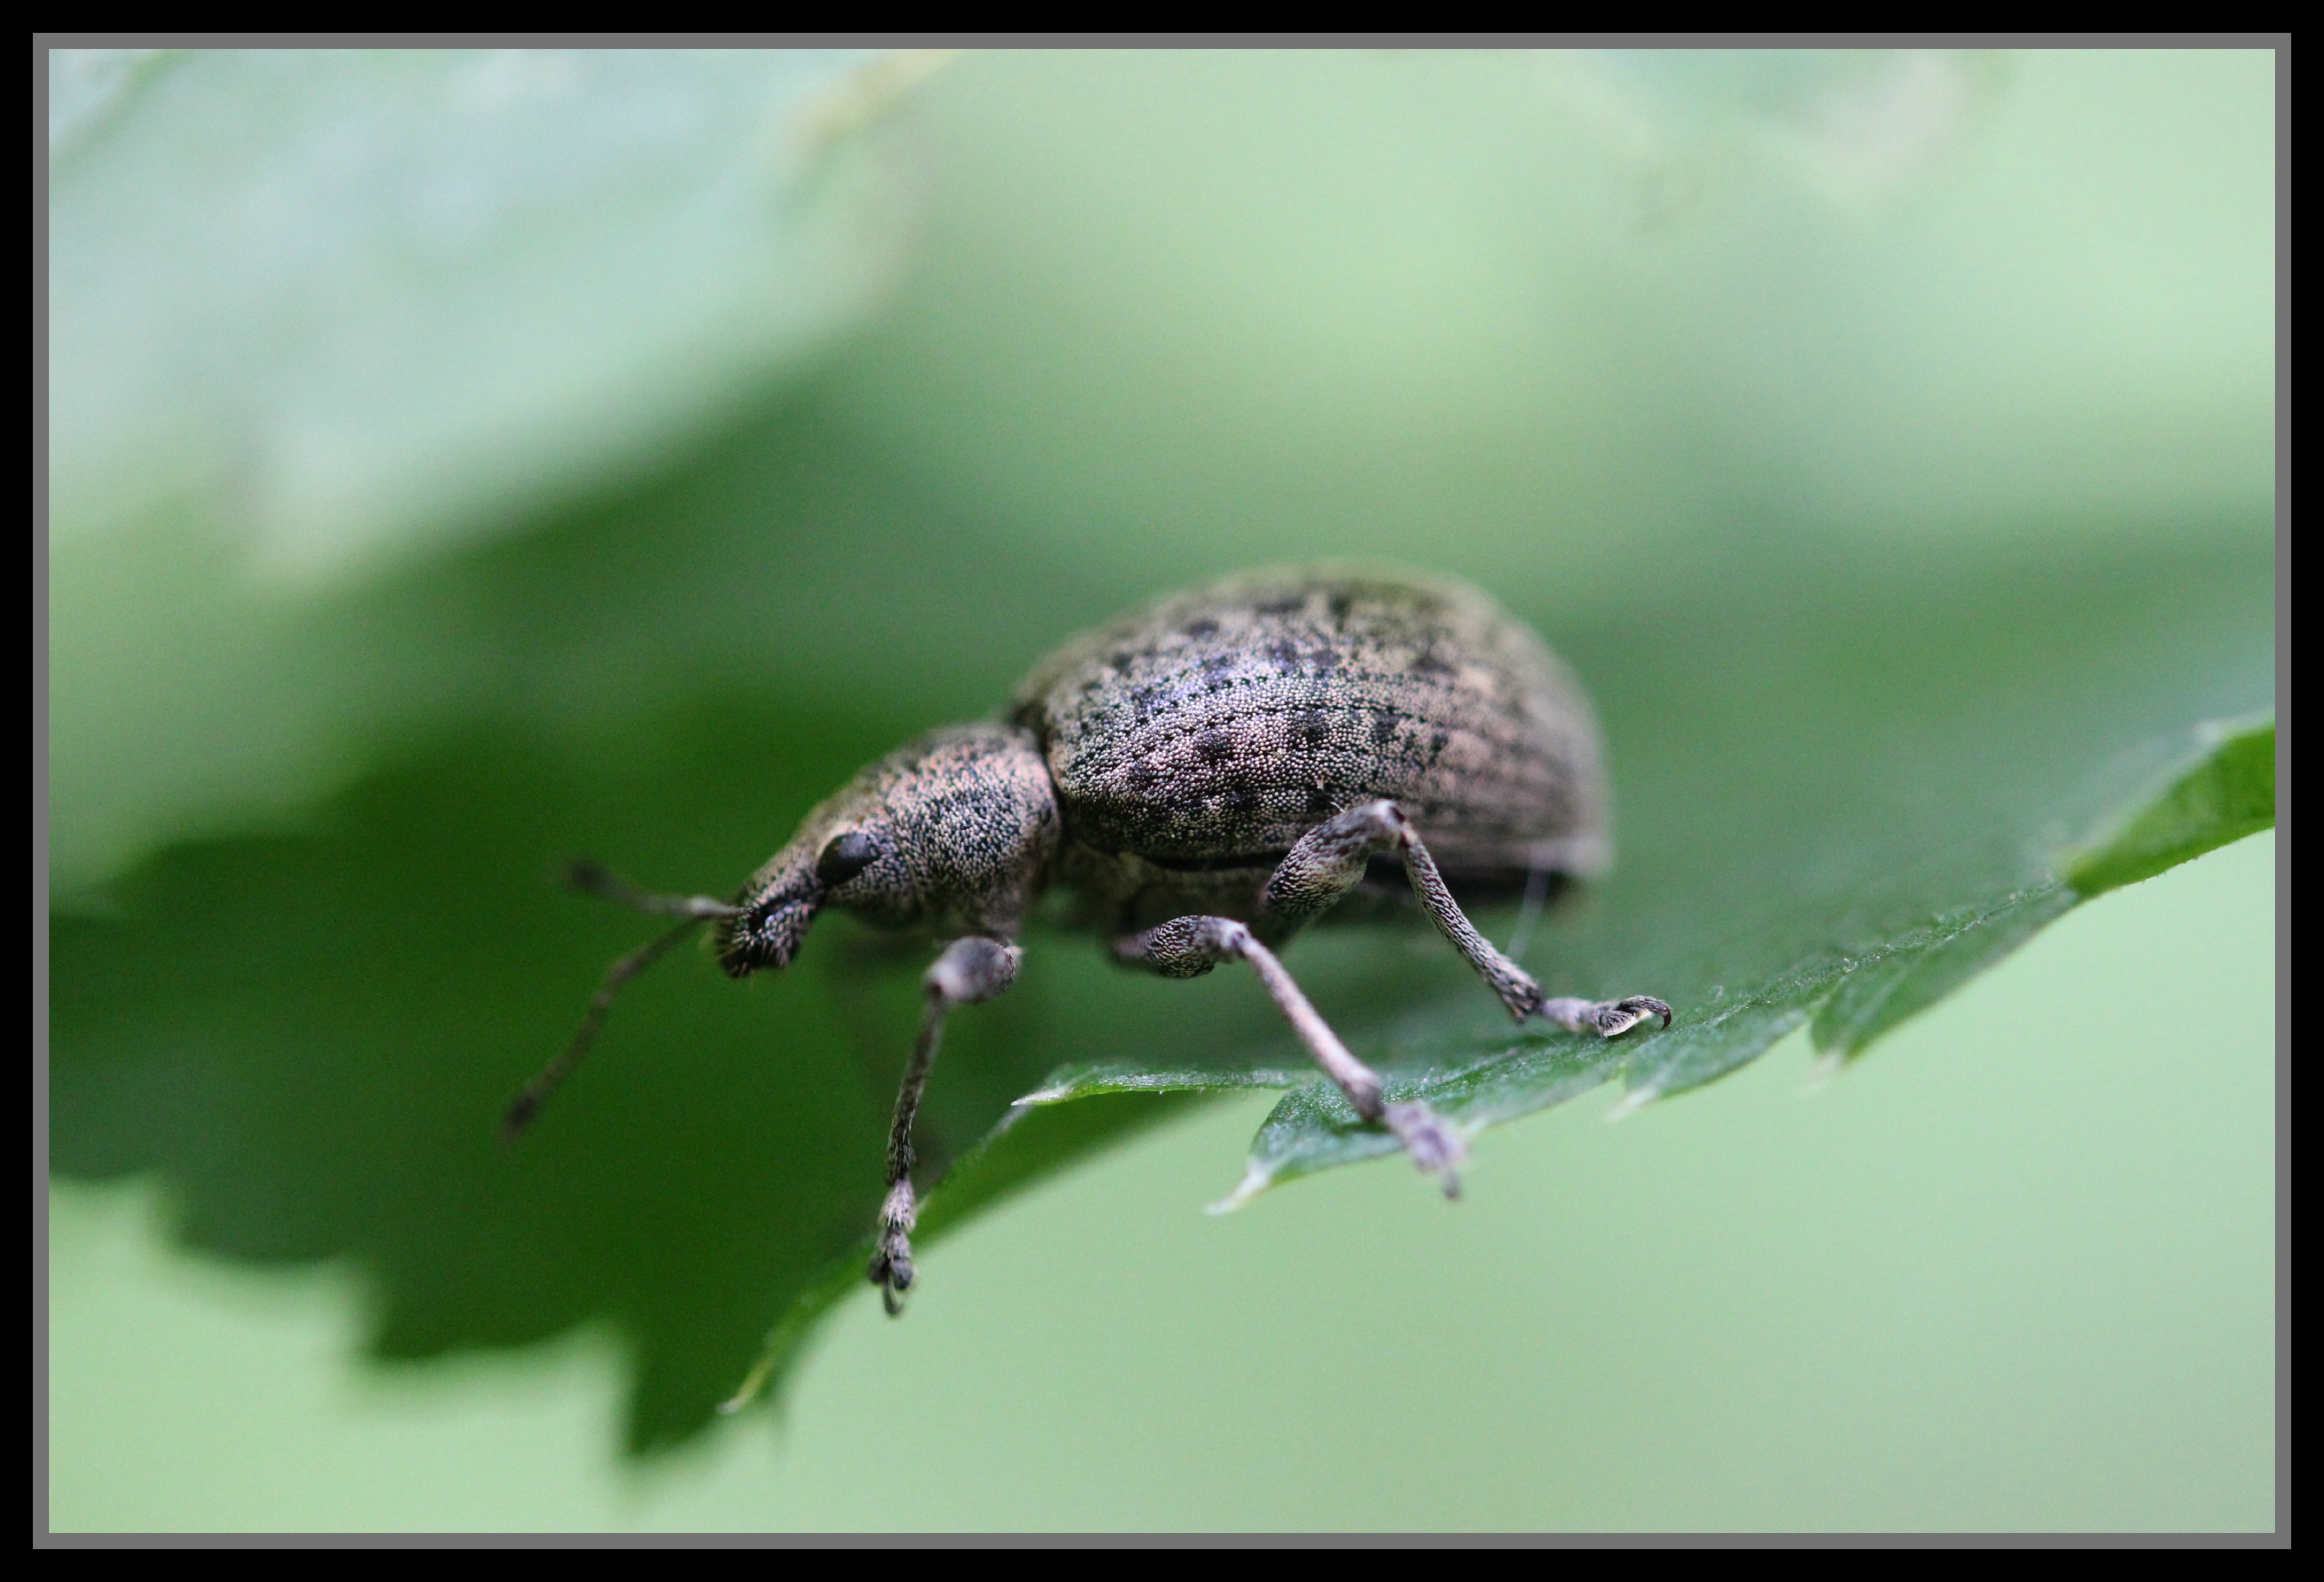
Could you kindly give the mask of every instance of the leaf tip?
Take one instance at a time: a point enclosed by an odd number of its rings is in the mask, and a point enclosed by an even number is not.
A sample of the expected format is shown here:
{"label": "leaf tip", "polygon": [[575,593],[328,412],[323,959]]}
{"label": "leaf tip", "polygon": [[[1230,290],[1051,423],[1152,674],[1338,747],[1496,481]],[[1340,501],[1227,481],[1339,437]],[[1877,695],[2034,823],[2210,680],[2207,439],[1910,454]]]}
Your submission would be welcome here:
{"label": "leaf tip", "polygon": [[1222,1215],[1238,1210],[1272,1184],[1273,1172],[1255,1161],[1247,1165],[1245,1174],[1228,1196],[1206,1206],[1204,1212],[1213,1215]]}
{"label": "leaf tip", "polygon": [[1662,1089],[1650,1084],[1629,1090],[1606,1111],[1605,1118],[1609,1125],[1623,1120],[1662,1096]]}
{"label": "leaf tip", "polygon": [[2276,731],[2273,713],[2201,722],[2193,732],[2198,755],[2067,857],[2061,866],[2063,878],[2085,899],[2151,878],[2199,855],[2275,824]]}
{"label": "leaf tip", "polygon": [[722,1416],[734,1415],[752,1404],[763,1393],[772,1373],[777,1353],[770,1348],[761,1357],[731,1396],[718,1404],[716,1411]]}
{"label": "leaf tip", "polygon": [[1801,1089],[1804,1096],[1814,1096],[1825,1090],[1849,1065],[1849,1051],[1834,1045],[1819,1052]]}

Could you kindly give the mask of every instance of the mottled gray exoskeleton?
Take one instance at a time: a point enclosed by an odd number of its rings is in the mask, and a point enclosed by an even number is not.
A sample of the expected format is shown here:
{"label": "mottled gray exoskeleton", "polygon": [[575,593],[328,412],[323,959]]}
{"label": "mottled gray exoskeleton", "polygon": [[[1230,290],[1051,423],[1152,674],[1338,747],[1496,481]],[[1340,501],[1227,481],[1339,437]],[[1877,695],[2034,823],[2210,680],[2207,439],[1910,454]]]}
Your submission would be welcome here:
{"label": "mottled gray exoskeleton", "polygon": [[892,1312],[913,1280],[913,1120],[948,1010],[1007,990],[1021,960],[1016,938],[1036,897],[1062,885],[1120,961],[1184,979],[1231,961],[1248,962],[1319,1064],[1365,1119],[1386,1127],[1452,1196],[1462,1138],[1424,1102],[1387,1103],[1379,1077],[1348,1051],[1284,969],[1274,949],[1348,897],[1402,883],[1518,1020],[1531,1016],[1610,1037],[1671,1009],[1649,996],[1600,1002],[1545,997],[1533,978],[1476,932],[1447,886],[1480,891],[1596,874],[1609,860],[1600,741],[1585,694],[1538,638],[1470,587],[1396,572],[1328,568],[1251,573],[1150,605],[1070,643],[1031,673],[1001,721],[937,730],[877,762],[814,811],[733,901],[643,896],[593,869],[576,876],[590,888],[687,920],[612,969],[571,1047],[511,1105],[506,1127],[520,1128],[584,1053],[617,989],[699,923],[714,919],[720,962],[736,978],[791,962],[818,911],[836,906],[880,926],[918,929],[947,943],[924,977],[925,1016],[894,1112],[872,1277]]}

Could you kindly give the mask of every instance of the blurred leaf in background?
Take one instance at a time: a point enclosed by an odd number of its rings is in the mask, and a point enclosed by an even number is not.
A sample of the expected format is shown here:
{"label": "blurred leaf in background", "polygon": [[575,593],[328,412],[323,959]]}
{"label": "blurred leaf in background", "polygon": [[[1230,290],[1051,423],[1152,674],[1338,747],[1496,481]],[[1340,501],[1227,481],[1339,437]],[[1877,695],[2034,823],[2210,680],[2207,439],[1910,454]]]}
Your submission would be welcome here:
{"label": "blurred leaf in background", "polygon": [[[1527,954],[1554,992],[1658,992],[1681,1008],[1670,1032],[1606,1046],[1510,1029],[1432,934],[1319,930],[1292,963],[1358,1049],[1480,1127],[1620,1078],[1642,1099],[1708,1081],[1802,1024],[1844,1059],[2101,886],[2094,852],[2186,854],[2273,818],[2272,749],[2201,730],[2273,705],[2273,86],[2265,53],[994,54],[954,61],[883,124],[862,110],[912,70],[887,58],[226,55],[83,64],[52,168],[52,428],[53,1168],[80,1177],[161,1173],[194,1246],[261,1261],[354,1255],[378,1274],[381,1349],[402,1357],[530,1341],[609,1314],[638,1350],[630,1442],[661,1445],[697,1430],[775,1330],[779,1357],[859,1274],[918,961],[833,928],[789,976],[737,989],[699,960],[632,991],[590,1070],[521,1149],[497,1150],[491,1119],[638,930],[549,888],[558,863],[584,852],[659,887],[731,887],[853,767],[919,727],[988,712],[1041,651],[1130,600],[1244,565],[1340,553],[1394,556],[1472,578],[1537,625],[1592,686],[1611,738],[1623,860],[1612,880],[1552,915]],[[934,1232],[1035,1173],[1225,1085],[1296,1085],[1256,1139],[1250,1186],[1380,1151],[1316,1087],[1248,981],[1164,984],[1106,970],[1088,941],[1036,937],[1020,989],[956,1025],[931,1094],[924,1176],[985,1145],[930,1206]],[[924,244],[887,317],[798,382],[779,381],[892,277],[911,191]]]}
{"label": "blurred leaf in background", "polygon": [[868,97],[905,85],[915,62],[863,51],[60,51],[51,59],[51,463],[56,796],[51,856],[60,883],[78,885],[183,822],[288,805],[348,773],[364,727],[386,714],[433,712],[438,686],[466,678],[457,657],[416,655],[335,668],[290,663],[319,602],[395,565],[509,533],[547,502],[575,498],[666,456],[878,302],[894,279],[908,233],[908,183],[852,135]]}

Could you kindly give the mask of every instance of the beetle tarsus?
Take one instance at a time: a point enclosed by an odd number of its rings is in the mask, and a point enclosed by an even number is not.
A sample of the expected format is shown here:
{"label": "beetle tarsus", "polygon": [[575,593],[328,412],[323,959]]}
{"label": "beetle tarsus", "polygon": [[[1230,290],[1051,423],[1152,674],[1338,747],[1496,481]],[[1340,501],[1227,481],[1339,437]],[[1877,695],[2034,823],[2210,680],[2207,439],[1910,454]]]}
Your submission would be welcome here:
{"label": "beetle tarsus", "polygon": [[913,1283],[915,1273],[908,1238],[917,1219],[917,1199],[908,1175],[893,1185],[883,1206],[878,1244],[866,1273],[871,1282],[881,1288],[883,1307],[890,1317],[900,1317],[904,1310],[904,1298]]}
{"label": "beetle tarsus", "polygon": [[1572,1033],[1595,1033],[1605,1038],[1616,1037],[1651,1018],[1659,1017],[1662,1026],[1667,1027],[1673,1019],[1673,1008],[1665,1002],[1651,996],[1634,996],[1613,1001],[1591,1001],[1572,998],[1549,998],[1541,1003],[1537,1014]]}
{"label": "beetle tarsus", "polygon": [[1388,1104],[1383,1121],[1398,1138],[1420,1172],[1437,1177],[1447,1200],[1457,1200],[1461,1191],[1454,1166],[1466,1155],[1465,1144],[1459,1131],[1424,1101],[1411,1100]]}

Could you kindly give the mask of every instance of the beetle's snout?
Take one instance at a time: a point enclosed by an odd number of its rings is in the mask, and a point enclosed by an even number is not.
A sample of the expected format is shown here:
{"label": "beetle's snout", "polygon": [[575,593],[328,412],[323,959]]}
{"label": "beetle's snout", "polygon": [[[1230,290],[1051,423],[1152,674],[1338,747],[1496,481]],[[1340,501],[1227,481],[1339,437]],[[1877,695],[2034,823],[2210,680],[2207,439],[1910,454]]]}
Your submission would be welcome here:
{"label": "beetle's snout", "polygon": [[720,965],[731,976],[740,979],[761,969],[788,967],[801,946],[821,899],[819,886],[811,893],[763,902],[722,925],[717,952]]}

